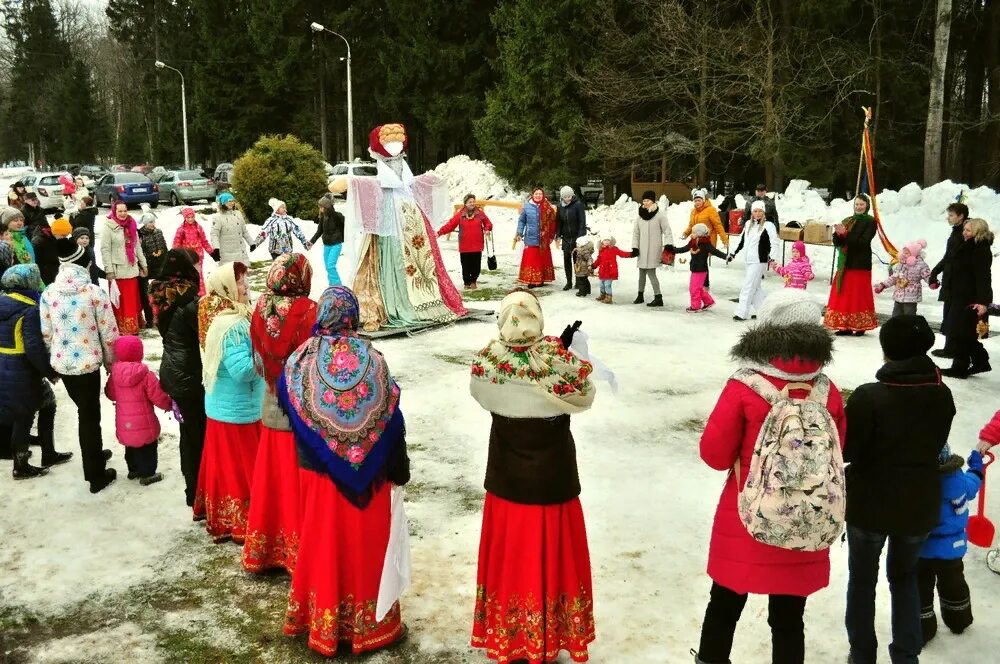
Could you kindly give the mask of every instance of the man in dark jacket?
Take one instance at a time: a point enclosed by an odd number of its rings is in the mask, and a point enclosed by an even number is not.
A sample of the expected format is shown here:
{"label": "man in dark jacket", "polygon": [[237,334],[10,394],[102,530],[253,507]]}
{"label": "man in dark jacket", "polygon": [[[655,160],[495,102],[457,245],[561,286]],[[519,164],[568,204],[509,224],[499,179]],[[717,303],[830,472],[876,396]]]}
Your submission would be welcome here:
{"label": "man in dark jacket", "polygon": [[[954,358],[954,343],[950,336],[950,323],[949,318],[951,298],[950,265],[955,251],[963,241],[962,233],[964,225],[969,216],[969,208],[963,203],[951,203],[947,209],[947,217],[952,229],[947,241],[945,254],[931,272],[929,283],[932,289],[940,288],[939,301],[943,302],[943,320],[940,331],[945,335],[946,339],[944,348],[931,352],[935,357]],[[943,285],[938,281],[939,274],[943,279]]]}
{"label": "man in dark jacket", "polygon": [[843,453],[848,466],[846,471],[847,533],[849,549],[849,572],[846,619],[852,662],[867,664],[877,661],[874,600],[881,552],[888,539],[889,552],[886,564],[892,602],[892,643],[888,646],[893,661],[916,661],[923,645],[916,565],[926,536],[937,524],[940,507],[939,453],[947,442],[956,407],[950,391],[942,381],[939,371],[927,353],[934,344],[934,333],[922,316],[895,316],[881,327],[880,340],[886,362],[876,375],[878,382],[862,385],[853,392],[846,405],[847,432]]}
{"label": "man in dark jacket", "polygon": [[44,211],[40,206],[40,201],[34,192],[30,192],[25,195],[25,204],[22,210],[25,221],[25,233],[27,238],[33,238],[36,230],[48,227],[48,222]]}
{"label": "man in dark jacket", "polygon": [[567,283],[563,290],[567,291],[573,288],[575,272],[574,273],[573,252],[576,247],[576,240],[587,233],[586,218],[586,212],[583,203],[576,196],[572,188],[567,185],[560,189],[560,204],[557,208],[557,236],[560,240],[563,254]]}
{"label": "man in dark jacket", "polygon": [[86,228],[90,237],[92,249],[94,246],[94,230],[96,217],[98,210],[94,203],[93,197],[87,196],[82,199],[82,206],[70,219],[73,228]]}
{"label": "man in dark jacket", "polygon": [[766,186],[762,183],[756,185],[755,196],[747,201],[744,209],[743,218],[744,224],[750,219],[752,203],[759,200],[764,202],[765,206],[765,219],[774,223],[775,227],[779,228],[779,220],[774,199],[767,196],[767,191]]}
{"label": "man in dark jacket", "polygon": [[314,245],[316,240],[322,237],[324,253],[324,262],[327,273],[329,286],[342,285],[337,269],[337,265],[341,252],[344,239],[344,228],[345,220],[343,215],[335,210],[333,194],[326,194],[318,200],[319,214],[316,232],[309,242]]}

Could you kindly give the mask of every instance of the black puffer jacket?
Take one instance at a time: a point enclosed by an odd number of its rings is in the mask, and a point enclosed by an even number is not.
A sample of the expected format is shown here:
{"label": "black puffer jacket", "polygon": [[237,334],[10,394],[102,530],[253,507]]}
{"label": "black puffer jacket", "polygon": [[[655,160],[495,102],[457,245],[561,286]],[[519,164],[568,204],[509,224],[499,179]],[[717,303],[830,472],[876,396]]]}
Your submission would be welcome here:
{"label": "black puffer jacket", "polygon": [[204,389],[202,383],[202,366],[198,336],[198,299],[195,293],[191,293],[186,304],[175,307],[173,315],[166,321],[161,329],[163,349],[159,376],[161,385],[165,392],[176,400],[181,399],[196,399],[204,396]]}
{"label": "black puffer jacket", "polygon": [[314,243],[321,237],[324,245],[331,246],[343,243],[344,239],[344,228],[345,220],[344,215],[332,208],[324,208],[322,213],[317,221],[317,230],[309,242]]}
{"label": "black puffer jacket", "polygon": [[951,284],[950,283],[950,264],[956,250],[964,242],[963,231],[963,224],[957,224],[952,227],[952,231],[947,241],[945,254],[939,262],[933,269],[930,278],[930,282],[938,282],[938,275],[941,275],[943,281],[939,293],[939,301],[947,301],[950,297]]}
{"label": "black puffer jacket", "polygon": [[57,242],[46,220],[42,226],[35,227],[32,242],[35,253],[35,261],[39,268],[43,282],[48,285],[54,282],[59,270],[59,264]]}
{"label": "black puffer jacket", "polygon": [[582,202],[575,195],[569,205],[563,205],[561,201],[557,207],[557,236],[564,240],[570,240],[575,242],[576,239],[583,236],[587,233],[586,218],[586,211]]}
{"label": "black puffer jacket", "polygon": [[25,204],[22,210],[24,216],[26,237],[33,238],[36,229],[45,228],[49,226],[45,212],[39,207],[35,207],[29,204]]}
{"label": "black puffer jacket", "polygon": [[965,240],[956,247],[949,262],[947,279],[946,283],[949,287],[949,299],[953,306],[963,307],[972,304],[990,305],[993,300],[991,277],[991,264],[993,259],[990,242],[985,241],[979,242],[971,239]]}
{"label": "black puffer jacket", "polygon": [[852,393],[846,405],[847,433],[843,452],[846,463],[847,523],[866,531],[891,535],[926,535],[937,525],[940,507],[939,452],[948,440],[955,409],[951,392],[941,379],[939,370],[927,355],[905,360],[888,362],[875,374],[878,382],[861,385]]}
{"label": "black puffer jacket", "polygon": [[71,224],[74,229],[82,227],[87,229],[91,240],[91,246],[94,247],[94,230],[96,217],[98,210],[96,207],[82,208],[74,215],[70,219]]}

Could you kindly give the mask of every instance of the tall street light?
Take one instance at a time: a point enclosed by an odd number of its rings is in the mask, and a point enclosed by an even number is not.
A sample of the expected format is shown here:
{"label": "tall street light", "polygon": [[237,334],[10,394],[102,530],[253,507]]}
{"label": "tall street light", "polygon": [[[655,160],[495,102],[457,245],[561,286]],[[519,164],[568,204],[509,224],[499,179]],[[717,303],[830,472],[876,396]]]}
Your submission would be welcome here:
{"label": "tall street light", "polygon": [[349,42],[343,35],[331,30],[316,22],[312,22],[310,26],[314,32],[327,32],[336,36],[342,39],[347,47],[347,107],[348,155],[348,161],[350,162],[354,160],[353,119],[352,84],[351,83],[351,50]]}
{"label": "tall street light", "polygon": [[184,156],[185,170],[190,168],[187,121],[186,108],[186,96],[184,76],[181,71],[164,63],[164,62],[157,60],[155,66],[160,69],[169,69],[179,74],[181,81],[182,107],[183,136],[184,146]]}

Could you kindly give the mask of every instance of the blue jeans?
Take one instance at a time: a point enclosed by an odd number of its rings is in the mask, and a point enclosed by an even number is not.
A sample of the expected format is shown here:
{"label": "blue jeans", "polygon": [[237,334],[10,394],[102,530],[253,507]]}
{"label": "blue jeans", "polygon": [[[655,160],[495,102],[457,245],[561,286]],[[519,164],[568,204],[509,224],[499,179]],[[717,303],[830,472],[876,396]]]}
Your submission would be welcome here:
{"label": "blue jeans", "polygon": [[337,269],[337,263],[341,253],[343,245],[341,244],[332,245],[323,244],[323,249],[324,263],[326,268],[328,279],[328,286],[334,286],[341,285],[341,281]]}
{"label": "blue jeans", "polygon": [[923,640],[920,622],[920,604],[917,569],[919,555],[927,535],[913,536],[892,536],[866,531],[849,525],[847,531],[849,551],[849,577],[847,594],[846,625],[850,645],[851,663],[856,664],[875,664],[878,647],[874,626],[876,589],[881,552],[888,539],[886,570],[891,598],[892,643],[888,646],[892,664],[916,664],[923,645]]}
{"label": "blue jeans", "polygon": [[602,279],[600,282],[600,293],[607,295],[612,295],[613,280],[606,280]]}

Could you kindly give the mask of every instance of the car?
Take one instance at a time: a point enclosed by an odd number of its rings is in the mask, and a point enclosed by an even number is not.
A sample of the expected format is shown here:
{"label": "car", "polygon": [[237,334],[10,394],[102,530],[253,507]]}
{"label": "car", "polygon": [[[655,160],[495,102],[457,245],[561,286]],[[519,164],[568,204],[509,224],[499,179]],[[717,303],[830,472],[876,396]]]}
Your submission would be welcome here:
{"label": "car", "polygon": [[199,170],[166,171],[158,180],[159,190],[159,200],[168,201],[175,206],[195,200],[213,200],[216,194],[215,182]]}
{"label": "car", "polygon": [[138,173],[146,175],[151,171],[152,167],[148,164],[140,164],[132,167],[130,170],[133,173]]}
{"label": "car", "polygon": [[89,177],[96,181],[100,179],[103,175],[107,173],[106,169],[98,165],[85,165],[80,168],[78,175],[85,177]]}
{"label": "car", "polygon": [[128,172],[130,168],[126,165],[122,164],[117,164],[110,167],[109,171],[117,173],[122,172]]}
{"label": "car", "polygon": [[213,178],[218,181],[224,171],[232,171],[234,167],[233,163],[227,162],[222,162],[217,165],[213,174]]}
{"label": "car", "polygon": [[230,190],[232,186],[232,182],[233,170],[223,170],[215,180],[216,193],[218,194]]}
{"label": "car", "polygon": [[113,200],[123,200],[128,206],[146,202],[155,208],[159,202],[159,187],[146,176],[138,173],[115,172],[104,175],[98,182],[92,194],[97,205],[105,205],[110,206]]}
{"label": "car", "polygon": [[375,176],[377,173],[377,166],[372,162],[341,162],[333,166],[332,170],[328,174],[328,179],[332,181],[337,178],[348,175],[359,176]]}
{"label": "car", "polygon": [[46,210],[63,208],[63,187],[59,182],[59,178],[64,172],[43,172],[24,176],[21,180],[27,189],[35,192],[39,199],[41,208]]}

